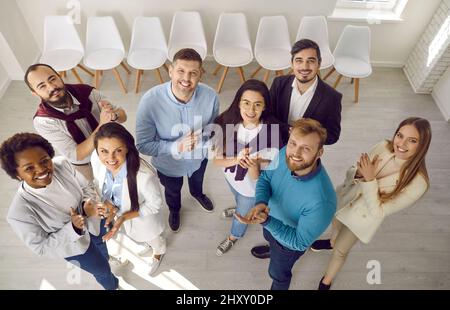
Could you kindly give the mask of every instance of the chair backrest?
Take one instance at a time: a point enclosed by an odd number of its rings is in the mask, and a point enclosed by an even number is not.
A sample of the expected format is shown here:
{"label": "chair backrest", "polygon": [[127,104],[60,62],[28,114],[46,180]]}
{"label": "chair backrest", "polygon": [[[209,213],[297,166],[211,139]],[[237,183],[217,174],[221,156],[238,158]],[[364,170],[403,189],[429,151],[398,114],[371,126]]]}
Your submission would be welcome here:
{"label": "chair backrest", "polygon": [[172,20],[169,42],[169,57],[171,61],[176,51],[171,48],[175,46],[178,47],[182,46],[184,48],[194,48],[200,55],[203,60],[206,56],[207,50],[207,45],[203,26],[200,14],[196,11],[176,11]]}
{"label": "chair backrest", "polygon": [[167,42],[163,30],[159,17],[136,17],[134,21],[131,39],[130,47],[130,51],[137,49],[157,49],[167,53]]}
{"label": "chair backrest", "polygon": [[86,50],[91,51],[101,49],[108,49],[106,48],[118,49],[124,52],[124,46],[118,30],[113,18],[111,16],[107,16],[101,17],[94,16],[88,18],[87,24],[86,41]]}
{"label": "chair backrest", "polygon": [[330,51],[329,42],[327,22],[325,16],[306,16],[302,18],[296,37],[296,41],[303,39],[309,39],[316,42],[319,46],[321,53],[328,51]]}
{"label": "chair backrest", "polygon": [[44,20],[44,48],[43,52],[54,50],[63,49],[75,50],[84,53],[84,49],[81,41],[72,20],[67,14],[62,16],[46,16]]}
{"label": "chair backrest", "polygon": [[213,46],[213,52],[222,47],[240,47],[252,50],[249,32],[247,24],[246,16],[242,13],[222,13],[219,18],[216,30]]}
{"label": "chair backrest", "polygon": [[371,32],[369,26],[360,26],[346,25],[337,43],[334,53],[335,58],[342,57],[349,57],[358,59],[370,64],[371,37]]}
{"label": "chair backrest", "polygon": [[280,16],[267,16],[261,17],[258,28],[256,37],[255,46],[255,55],[258,50],[266,48],[274,48],[285,49],[289,51],[291,50],[291,45],[289,31],[287,21],[284,16],[278,15]]}

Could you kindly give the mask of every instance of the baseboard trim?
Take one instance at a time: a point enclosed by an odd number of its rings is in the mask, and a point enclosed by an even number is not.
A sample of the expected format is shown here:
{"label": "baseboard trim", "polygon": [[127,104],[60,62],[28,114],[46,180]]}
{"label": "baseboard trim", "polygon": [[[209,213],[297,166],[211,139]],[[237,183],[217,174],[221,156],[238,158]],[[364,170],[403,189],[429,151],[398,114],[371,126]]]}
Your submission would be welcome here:
{"label": "baseboard trim", "polygon": [[12,81],[10,78],[6,78],[8,79],[4,81],[2,85],[0,85],[0,99],[2,98]]}

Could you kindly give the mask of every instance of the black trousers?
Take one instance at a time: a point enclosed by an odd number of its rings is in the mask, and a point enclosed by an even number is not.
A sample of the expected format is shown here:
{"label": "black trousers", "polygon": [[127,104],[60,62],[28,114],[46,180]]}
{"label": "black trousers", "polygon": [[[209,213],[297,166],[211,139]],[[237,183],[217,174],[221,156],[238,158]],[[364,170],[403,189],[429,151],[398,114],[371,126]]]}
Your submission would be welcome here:
{"label": "black trousers", "polygon": [[[161,183],[164,187],[164,191],[166,202],[169,208],[170,212],[179,213],[181,208],[181,191],[183,184],[183,177],[173,177],[167,176],[158,171],[158,175]],[[200,168],[193,173],[191,177],[188,178],[188,182],[190,194],[195,197],[199,197],[203,196],[203,191],[202,189],[204,176],[208,160],[205,158],[202,162]]]}

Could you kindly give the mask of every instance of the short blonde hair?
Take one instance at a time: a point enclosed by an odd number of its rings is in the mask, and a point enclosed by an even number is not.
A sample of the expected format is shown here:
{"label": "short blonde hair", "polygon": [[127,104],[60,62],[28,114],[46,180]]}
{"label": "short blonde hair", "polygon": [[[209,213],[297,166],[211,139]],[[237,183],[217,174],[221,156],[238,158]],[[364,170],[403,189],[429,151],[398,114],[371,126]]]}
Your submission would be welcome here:
{"label": "short blonde hair", "polygon": [[295,130],[299,130],[299,132],[303,135],[307,135],[312,133],[316,133],[319,137],[320,140],[319,145],[319,149],[321,149],[325,143],[327,136],[327,132],[325,128],[321,125],[321,123],[313,119],[309,118],[302,118],[298,120],[293,124],[291,133]]}

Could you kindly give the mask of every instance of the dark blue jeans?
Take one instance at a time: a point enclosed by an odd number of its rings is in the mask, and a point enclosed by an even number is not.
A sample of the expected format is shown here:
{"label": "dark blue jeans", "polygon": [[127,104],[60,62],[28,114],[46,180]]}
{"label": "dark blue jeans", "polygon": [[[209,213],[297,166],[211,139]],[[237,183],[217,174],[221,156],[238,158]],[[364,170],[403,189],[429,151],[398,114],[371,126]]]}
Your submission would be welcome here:
{"label": "dark blue jeans", "polygon": [[104,227],[104,220],[102,220],[99,227],[101,227],[99,236],[90,235],[90,243],[86,252],[83,254],[64,258],[69,262],[76,261],[76,265],[94,276],[98,283],[103,286],[104,289],[109,290],[114,290],[118,288],[118,280],[112,273],[108,262],[109,258],[108,251],[106,245],[102,240],[102,236],[105,234],[106,230]]}
{"label": "dark blue jeans", "polygon": [[[170,212],[179,213],[181,208],[181,191],[183,184],[183,177],[174,177],[166,176],[159,171],[157,172],[161,183],[164,187],[164,191],[166,202],[169,208]],[[189,189],[192,196],[196,197],[203,196],[203,191],[202,189],[204,176],[208,160],[204,159],[201,164],[200,168],[193,173],[191,177],[188,178]]]}
{"label": "dark blue jeans", "polygon": [[288,290],[291,282],[292,274],[291,270],[296,261],[304,254],[304,251],[295,251],[287,248],[280,244],[271,234],[267,229],[263,229],[263,235],[265,239],[269,242],[270,248],[270,253],[269,274],[273,281],[271,286],[271,290]]}

